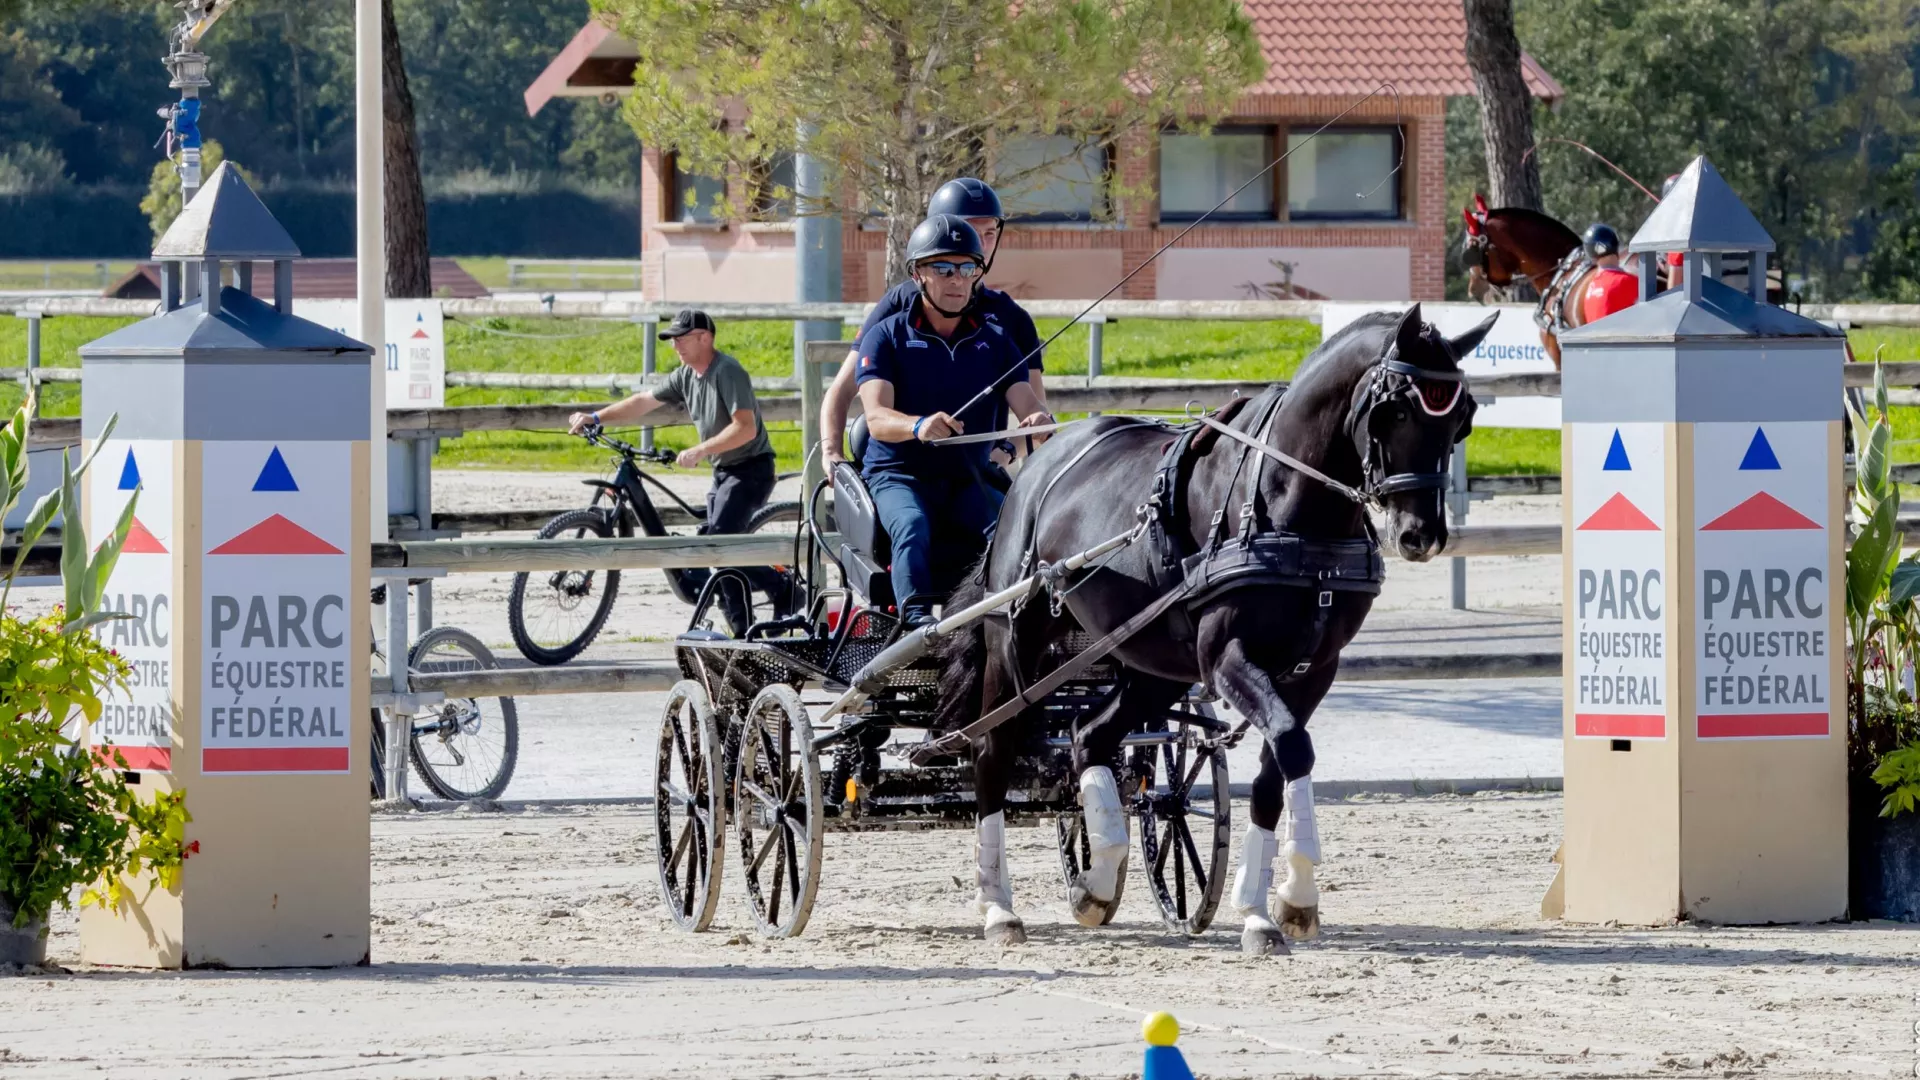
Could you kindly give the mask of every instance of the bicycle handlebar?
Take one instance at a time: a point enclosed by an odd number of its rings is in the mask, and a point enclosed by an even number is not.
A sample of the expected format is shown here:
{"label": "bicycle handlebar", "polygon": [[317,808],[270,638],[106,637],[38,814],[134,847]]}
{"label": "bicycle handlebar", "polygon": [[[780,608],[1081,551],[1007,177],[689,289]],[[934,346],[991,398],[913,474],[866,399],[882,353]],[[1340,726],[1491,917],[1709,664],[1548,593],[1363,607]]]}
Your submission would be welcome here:
{"label": "bicycle handlebar", "polygon": [[580,430],[579,435],[591,444],[611,449],[629,458],[636,458],[666,465],[674,464],[677,459],[675,451],[664,449],[648,450],[637,447],[605,433],[604,428],[598,424],[591,424]]}

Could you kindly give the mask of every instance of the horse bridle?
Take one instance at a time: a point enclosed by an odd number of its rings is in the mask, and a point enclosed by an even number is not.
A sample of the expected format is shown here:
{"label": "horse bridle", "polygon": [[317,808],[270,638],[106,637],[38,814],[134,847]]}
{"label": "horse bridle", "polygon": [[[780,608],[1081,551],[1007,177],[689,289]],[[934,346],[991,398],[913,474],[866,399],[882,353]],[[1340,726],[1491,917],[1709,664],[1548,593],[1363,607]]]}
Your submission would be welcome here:
{"label": "horse bridle", "polygon": [[[1396,343],[1374,364],[1362,390],[1355,397],[1342,430],[1361,454],[1362,486],[1350,486],[1266,443],[1264,436],[1273,414],[1263,414],[1257,435],[1250,435],[1205,415],[1198,418],[1202,424],[1316,481],[1357,504],[1379,509],[1382,498],[1409,491],[1445,488],[1450,481],[1452,442],[1435,473],[1387,473],[1386,453],[1380,439],[1373,433],[1371,419],[1375,410],[1404,397],[1411,407],[1431,417],[1450,417],[1464,399],[1470,412],[1477,407],[1471,394],[1465,390],[1466,372],[1437,372],[1400,360]],[[1424,380],[1454,384],[1445,406],[1437,408],[1428,404],[1418,382]]]}

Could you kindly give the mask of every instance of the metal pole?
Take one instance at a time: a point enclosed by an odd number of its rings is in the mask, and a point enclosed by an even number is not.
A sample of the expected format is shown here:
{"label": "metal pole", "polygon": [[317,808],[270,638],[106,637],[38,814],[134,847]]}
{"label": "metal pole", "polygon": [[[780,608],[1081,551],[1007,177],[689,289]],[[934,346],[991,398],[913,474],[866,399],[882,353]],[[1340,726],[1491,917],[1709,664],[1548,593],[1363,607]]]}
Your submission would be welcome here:
{"label": "metal pole", "polygon": [[[1470,500],[1466,455],[1466,447],[1463,443],[1456,448],[1450,467],[1449,492],[1447,499],[1451,528],[1465,526]],[[1467,592],[1467,559],[1463,557],[1450,558],[1451,592],[1451,607],[1455,610],[1464,610],[1468,607]]]}
{"label": "metal pole", "polygon": [[27,321],[26,372],[24,379],[25,390],[32,402],[31,416],[38,419],[41,409],[41,403],[37,395],[38,375],[42,357],[42,339],[41,335],[43,315],[39,312],[23,312],[18,315]]}
{"label": "metal pole", "polygon": [[[1091,316],[1086,321],[1088,329],[1088,372],[1089,380],[1099,377],[1102,373],[1103,359],[1105,318],[1101,316]],[[1088,415],[1098,416],[1102,413],[1096,411]]]}
{"label": "metal pole", "polygon": [[[432,501],[432,458],[437,439],[430,436],[412,440],[412,464],[414,471],[414,505],[421,529],[429,535],[434,535]],[[423,636],[433,627],[433,586],[431,580],[422,580],[418,585],[417,608],[418,633]]]}
{"label": "metal pole", "polygon": [[[388,578],[386,594],[388,612],[387,663],[390,692],[403,698],[410,693],[408,655],[410,642],[408,638],[408,580],[404,577]],[[411,711],[397,704],[387,708],[385,769],[387,799],[391,801],[407,799],[407,757],[411,735]]]}
{"label": "metal pole", "polygon": [[370,484],[370,523],[373,542],[383,542],[389,537],[387,501],[386,340],[384,317],[384,202],[381,0],[355,0],[355,105],[357,261],[356,276],[360,338],[372,347],[370,365],[373,386],[369,402]]}
{"label": "metal pole", "polygon": [[[658,328],[660,318],[656,315],[645,315],[640,320],[644,332],[643,353],[642,357],[643,377],[650,379],[657,372]],[[655,430],[652,426],[642,427],[641,436],[641,449],[648,451],[653,451]]]}
{"label": "metal pole", "polygon": [[[823,161],[802,152],[795,156],[795,195],[796,299],[801,302],[839,302],[842,297],[842,238],[840,217],[826,212],[826,170]],[[842,331],[837,320],[797,320],[794,325],[793,358],[795,380],[804,380],[807,365],[806,344],[809,340],[838,340]],[[799,144],[804,148],[815,129],[814,125],[802,123],[799,132]]]}

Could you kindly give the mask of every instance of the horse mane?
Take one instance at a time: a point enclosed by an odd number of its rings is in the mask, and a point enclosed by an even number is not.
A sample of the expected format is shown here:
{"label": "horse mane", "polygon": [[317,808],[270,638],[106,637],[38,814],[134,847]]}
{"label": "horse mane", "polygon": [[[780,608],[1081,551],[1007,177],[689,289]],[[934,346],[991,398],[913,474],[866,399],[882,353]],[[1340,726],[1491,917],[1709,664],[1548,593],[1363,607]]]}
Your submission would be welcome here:
{"label": "horse mane", "polygon": [[1506,207],[1490,211],[1487,216],[1489,221],[1495,218],[1516,223],[1524,222],[1554,235],[1565,243],[1567,250],[1580,246],[1581,241],[1579,235],[1557,219],[1543,213],[1520,207]]}

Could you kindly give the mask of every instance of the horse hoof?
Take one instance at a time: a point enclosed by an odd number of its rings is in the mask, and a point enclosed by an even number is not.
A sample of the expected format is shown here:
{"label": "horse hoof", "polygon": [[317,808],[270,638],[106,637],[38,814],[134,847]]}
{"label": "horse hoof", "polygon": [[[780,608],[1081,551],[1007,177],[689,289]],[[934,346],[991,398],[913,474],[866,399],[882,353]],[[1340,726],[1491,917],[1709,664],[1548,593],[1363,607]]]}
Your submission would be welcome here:
{"label": "horse hoof", "polygon": [[998,946],[1012,946],[1023,945],[1028,941],[1023,923],[1016,918],[1010,921],[989,924],[985,927],[984,936],[988,944]]}
{"label": "horse hoof", "polygon": [[1071,913],[1076,922],[1084,927],[1097,928],[1110,922],[1117,906],[1117,900],[1100,900],[1082,885],[1076,884],[1068,888],[1068,899]]}
{"label": "horse hoof", "polygon": [[1249,925],[1243,929],[1242,942],[1242,951],[1245,956],[1283,956],[1291,954],[1284,935],[1280,930],[1269,926],[1257,926]]}
{"label": "horse hoof", "polygon": [[1285,935],[1296,941],[1311,941],[1319,935],[1320,923],[1317,905],[1309,907],[1297,907],[1283,901],[1280,905],[1280,924]]}

